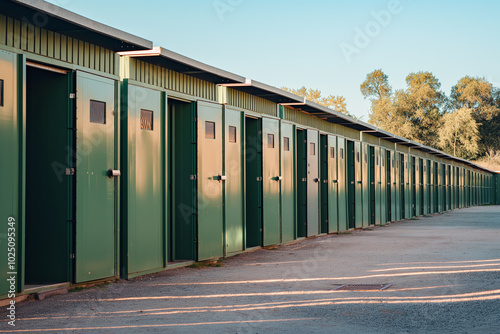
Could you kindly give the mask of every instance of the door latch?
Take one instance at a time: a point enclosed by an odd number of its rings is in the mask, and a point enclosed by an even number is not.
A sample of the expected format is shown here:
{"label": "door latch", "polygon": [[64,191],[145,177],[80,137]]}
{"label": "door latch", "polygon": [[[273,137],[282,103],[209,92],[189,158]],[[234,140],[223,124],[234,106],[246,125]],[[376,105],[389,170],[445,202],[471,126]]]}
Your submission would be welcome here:
{"label": "door latch", "polygon": [[228,176],[222,175],[219,174],[217,178],[217,179],[219,182],[224,181],[228,178],[226,177]]}
{"label": "door latch", "polygon": [[115,177],[116,176],[120,176],[121,174],[120,170],[116,170],[110,169],[108,171],[108,177],[111,178]]}

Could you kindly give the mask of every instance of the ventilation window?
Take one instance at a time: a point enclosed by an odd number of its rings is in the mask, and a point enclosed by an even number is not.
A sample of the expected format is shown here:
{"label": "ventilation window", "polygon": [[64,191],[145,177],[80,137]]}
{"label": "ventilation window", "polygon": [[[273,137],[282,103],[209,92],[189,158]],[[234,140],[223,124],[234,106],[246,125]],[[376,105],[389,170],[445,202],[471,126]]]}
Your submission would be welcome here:
{"label": "ventilation window", "polygon": [[333,159],[335,159],[335,147],[331,147],[330,150],[330,157]]}
{"label": "ventilation window", "polygon": [[148,130],[152,131],[153,129],[153,111],[145,110],[141,110],[140,117],[140,129]]}
{"label": "ventilation window", "polygon": [[106,124],[106,103],[104,102],[97,101],[91,100],[90,103],[90,123]]}
{"label": "ventilation window", "polygon": [[356,160],[359,164],[360,160],[360,153],[358,152],[356,152]]}
{"label": "ventilation window", "polygon": [[310,155],[316,155],[315,147],[315,143],[310,143]]}
{"label": "ventilation window", "polygon": [[284,143],[283,141],[284,151],[289,151],[289,139],[288,137],[284,137]]}
{"label": "ventilation window", "polygon": [[0,106],[3,107],[4,105],[4,81],[0,79]]}
{"label": "ventilation window", "polygon": [[340,148],[341,159],[344,159],[344,149],[342,148]]}
{"label": "ventilation window", "polygon": [[274,148],[274,134],[268,134],[267,136],[268,144],[268,148]]}
{"label": "ventilation window", "polygon": [[379,166],[380,164],[380,158],[378,155],[376,158],[376,165]]}
{"label": "ventilation window", "polygon": [[364,161],[366,164],[367,160],[367,155],[365,152],[364,157]]}
{"label": "ventilation window", "polygon": [[229,138],[228,139],[230,143],[235,143],[237,142],[236,127],[232,126],[229,126],[228,130],[229,134]]}
{"label": "ventilation window", "polygon": [[205,138],[210,139],[215,139],[215,122],[206,121],[205,124]]}

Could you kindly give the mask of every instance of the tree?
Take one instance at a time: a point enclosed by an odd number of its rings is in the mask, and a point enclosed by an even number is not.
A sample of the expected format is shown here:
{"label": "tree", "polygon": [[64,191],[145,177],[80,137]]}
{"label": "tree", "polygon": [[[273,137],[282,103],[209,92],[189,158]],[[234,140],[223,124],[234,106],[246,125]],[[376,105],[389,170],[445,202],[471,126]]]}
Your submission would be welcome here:
{"label": "tree", "polygon": [[472,159],[476,158],[479,152],[479,145],[478,145],[480,138],[478,129],[478,125],[473,115],[473,110],[469,108],[464,107],[451,113],[445,113],[443,116],[443,124],[439,131],[439,143],[442,150],[447,153],[466,159]]}
{"label": "tree", "polygon": [[441,121],[441,114],[440,109],[445,97],[440,90],[440,82],[429,72],[410,73],[406,79],[407,86],[405,90],[398,90],[393,94],[386,75],[380,69],[368,74],[360,89],[365,98],[370,98],[372,105],[369,119],[370,123],[395,134],[421,143],[428,146],[437,147],[438,143],[437,131]]}
{"label": "tree", "polygon": [[281,89],[299,96],[305,97],[308,100],[319,104],[334,110],[353,117],[347,110],[345,98],[342,96],[338,96],[330,95],[326,97],[322,96],[320,90],[310,88],[308,89],[304,86],[298,89],[294,89],[283,87]]}
{"label": "tree", "polygon": [[492,150],[500,150],[500,93],[498,88],[493,87],[491,83],[487,82],[484,78],[476,78],[465,76],[459,80],[457,84],[452,87],[448,109],[455,109],[466,108],[470,109],[474,118],[479,125],[480,143],[480,153],[484,154]]}
{"label": "tree", "polygon": [[381,69],[378,69],[368,74],[364,82],[360,85],[361,92],[365,99],[369,98],[380,101],[384,98],[390,97],[392,93],[392,89],[388,82],[388,76],[383,73]]}

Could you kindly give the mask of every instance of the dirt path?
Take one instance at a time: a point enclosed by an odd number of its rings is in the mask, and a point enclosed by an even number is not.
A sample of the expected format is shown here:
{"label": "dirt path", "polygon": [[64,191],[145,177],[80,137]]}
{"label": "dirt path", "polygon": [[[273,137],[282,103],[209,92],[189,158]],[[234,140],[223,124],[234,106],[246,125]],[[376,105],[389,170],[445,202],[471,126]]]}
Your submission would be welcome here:
{"label": "dirt path", "polygon": [[[177,269],[137,279],[49,298],[43,301],[30,301],[19,304],[15,331],[53,333],[328,333],[500,333],[500,205],[464,209],[351,233],[319,237],[268,250],[264,249],[224,260],[223,267]],[[343,291],[335,289],[344,284],[392,284],[388,289],[381,291]],[[0,324],[0,332],[12,331],[5,321]]]}

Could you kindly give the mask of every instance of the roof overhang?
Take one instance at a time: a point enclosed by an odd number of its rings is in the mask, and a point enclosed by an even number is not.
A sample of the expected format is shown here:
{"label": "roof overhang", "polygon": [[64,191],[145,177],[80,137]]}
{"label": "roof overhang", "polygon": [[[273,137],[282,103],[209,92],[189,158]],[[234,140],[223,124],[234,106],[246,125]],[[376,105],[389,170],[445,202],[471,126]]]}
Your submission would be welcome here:
{"label": "roof overhang", "polygon": [[160,47],[155,47],[150,50],[123,52],[118,52],[122,56],[126,56],[136,58],[140,58],[145,61],[168,69],[194,77],[217,84],[222,84],[235,83],[240,84],[245,83],[245,77],[240,76],[200,62],[174,52]]}
{"label": "roof overhang", "polygon": [[2,12],[13,18],[26,22],[26,18],[28,18],[28,22],[38,27],[42,28],[103,47],[115,51],[136,50],[151,49],[153,45],[152,42],[92,20],[47,2],[40,0],[0,0],[2,8]]}
{"label": "roof overhang", "polygon": [[304,98],[283,90],[251,79],[246,79],[244,83],[233,85],[235,84],[224,84],[223,86],[229,87],[236,90],[240,91],[280,104],[292,107],[301,106],[306,102]]}

